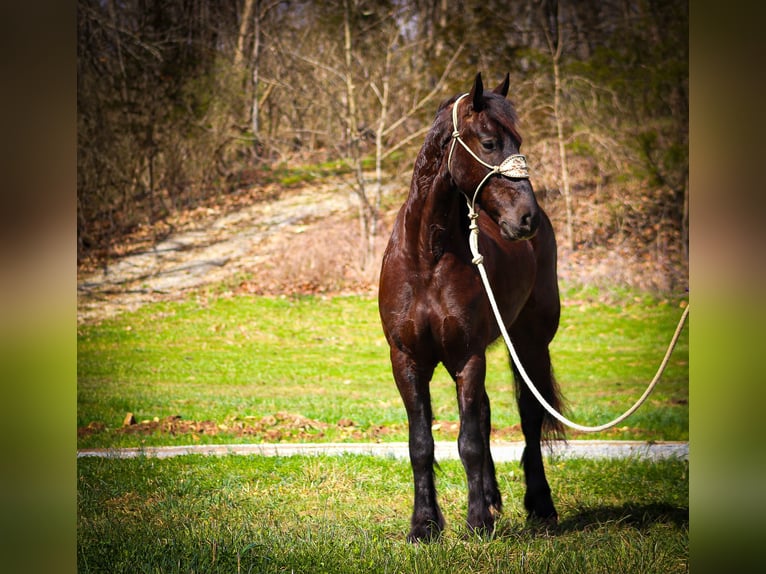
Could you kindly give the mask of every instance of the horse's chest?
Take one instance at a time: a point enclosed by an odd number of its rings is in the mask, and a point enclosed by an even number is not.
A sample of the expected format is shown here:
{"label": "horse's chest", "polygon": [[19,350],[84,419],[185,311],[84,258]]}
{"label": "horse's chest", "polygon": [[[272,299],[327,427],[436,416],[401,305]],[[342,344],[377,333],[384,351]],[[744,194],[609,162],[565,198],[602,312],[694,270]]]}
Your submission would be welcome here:
{"label": "horse's chest", "polygon": [[[463,345],[466,338],[487,343],[500,335],[490,307],[488,297],[478,271],[474,265],[461,262],[451,263],[446,256],[442,264],[438,265],[429,289],[429,324],[437,341],[446,345]],[[536,275],[535,256],[530,246],[525,242],[514,245],[511,249],[497,250],[485,258],[485,265],[493,292],[507,326],[511,325],[527,302],[533,287]]]}
{"label": "horse's chest", "polygon": [[[475,266],[461,254],[449,250],[441,254],[438,262],[408,271],[399,258],[387,258],[383,265],[381,289],[385,294],[381,306],[384,325],[393,343],[400,349],[412,354],[424,352],[441,356],[461,355],[473,348],[488,344],[499,335],[480,276]],[[490,275],[490,280],[507,325],[513,322],[528,298],[534,279],[534,255],[528,246],[518,245],[509,249],[487,248],[485,243],[485,264]]]}

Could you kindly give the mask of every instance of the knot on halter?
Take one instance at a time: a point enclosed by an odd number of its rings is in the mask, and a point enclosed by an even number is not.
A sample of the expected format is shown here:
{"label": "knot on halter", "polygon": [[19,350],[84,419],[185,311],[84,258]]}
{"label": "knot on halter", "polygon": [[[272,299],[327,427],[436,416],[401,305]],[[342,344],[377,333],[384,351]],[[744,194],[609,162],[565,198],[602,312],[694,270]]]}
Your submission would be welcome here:
{"label": "knot on halter", "polygon": [[478,228],[477,220],[478,218],[478,214],[473,208],[473,206],[469,206],[469,230],[473,230]]}
{"label": "knot on halter", "polygon": [[469,202],[469,221],[470,219],[469,228],[470,232],[469,239],[469,246],[473,256],[472,263],[477,266],[483,263],[483,257],[478,250],[478,223],[477,225],[478,214]]}

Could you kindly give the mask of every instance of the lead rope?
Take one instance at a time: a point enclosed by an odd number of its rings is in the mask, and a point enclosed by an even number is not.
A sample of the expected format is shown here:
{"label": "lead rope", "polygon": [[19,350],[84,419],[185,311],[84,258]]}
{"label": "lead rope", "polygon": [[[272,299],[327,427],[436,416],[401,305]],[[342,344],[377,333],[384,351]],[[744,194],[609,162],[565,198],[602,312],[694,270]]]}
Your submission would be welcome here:
{"label": "lead rope", "polygon": [[667,365],[672,352],[675,347],[689,312],[689,304],[685,308],[665,355],[654,377],[641,397],[624,413],[610,422],[596,426],[581,425],[570,420],[558,412],[548,403],[537,389],[523,367],[505,327],[488,278],[478,246],[478,228],[477,221],[478,215],[475,209],[475,202],[479,191],[486,181],[494,174],[516,178],[529,178],[525,155],[517,154],[510,155],[498,166],[490,165],[478,157],[461,138],[458,128],[457,115],[458,103],[469,94],[463,94],[455,100],[452,110],[453,130],[448,158],[447,169],[451,174],[451,162],[456,141],[476,160],[490,170],[478,185],[472,197],[464,193],[467,201],[469,213],[469,244],[472,255],[472,263],[477,266],[487,295],[500,330],[513,361],[526,384],[535,397],[548,412],[552,416],[564,424],[574,429],[589,433],[599,432],[615,426],[633,414],[646,400],[658,382]]}
{"label": "lead rope", "polygon": [[476,222],[478,216],[471,201],[468,202],[470,225],[469,245],[473,256],[472,262],[477,266],[486,292],[499,327],[507,347],[518,370],[529,389],[550,415],[569,427],[584,432],[591,433],[603,431],[620,423],[636,411],[646,400],[656,385],[665,369],[677,342],[689,312],[689,305],[686,306],[663,359],[654,377],[641,397],[624,413],[610,422],[596,426],[589,426],[581,425],[570,420],[554,409],[544,398],[535,386],[526,372],[516,352],[515,348],[505,327],[483,264],[483,258],[478,249],[478,226]]}

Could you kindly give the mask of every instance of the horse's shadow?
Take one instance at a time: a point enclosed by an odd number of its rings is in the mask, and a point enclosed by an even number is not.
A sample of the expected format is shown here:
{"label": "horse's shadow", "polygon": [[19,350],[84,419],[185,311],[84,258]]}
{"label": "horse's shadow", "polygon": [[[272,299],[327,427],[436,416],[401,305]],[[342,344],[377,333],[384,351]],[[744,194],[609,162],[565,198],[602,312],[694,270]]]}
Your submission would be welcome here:
{"label": "horse's shadow", "polygon": [[[617,524],[644,532],[657,524],[665,524],[672,525],[678,528],[688,528],[689,520],[689,507],[676,506],[666,503],[651,503],[645,504],[627,503],[619,506],[598,506],[585,508],[564,515],[557,525],[551,525],[543,522],[533,521],[527,521],[521,531],[533,534],[552,536],[564,534],[571,532],[592,530],[606,524]],[[505,523],[499,529],[495,536],[510,536],[518,534],[517,526],[510,523]]]}
{"label": "horse's shadow", "polygon": [[559,523],[556,530],[562,533],[586,530],[596,525],[607,523],[619,523],[643,531],[656,524],[669,524],[680,528],[689,526],[689,507],[680,507],[665,503],[653,503],[645,504],[627,503],[619,506],[600,506],[583,509],[572,515],[565,516]]}

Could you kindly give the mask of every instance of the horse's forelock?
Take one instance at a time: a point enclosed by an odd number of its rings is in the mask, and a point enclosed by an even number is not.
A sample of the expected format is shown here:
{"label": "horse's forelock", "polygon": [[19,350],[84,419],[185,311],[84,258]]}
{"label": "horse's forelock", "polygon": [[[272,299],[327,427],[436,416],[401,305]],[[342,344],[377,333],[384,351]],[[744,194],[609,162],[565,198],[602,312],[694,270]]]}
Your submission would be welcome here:
{"label": "horse's forelock", "polygon": [[493,118],[505,129],[510,132],[520,145],[522,139],[517,127],[518,117],[514,107],[510,101],[505,98],[492,98],[493,104],[489,106]]}

